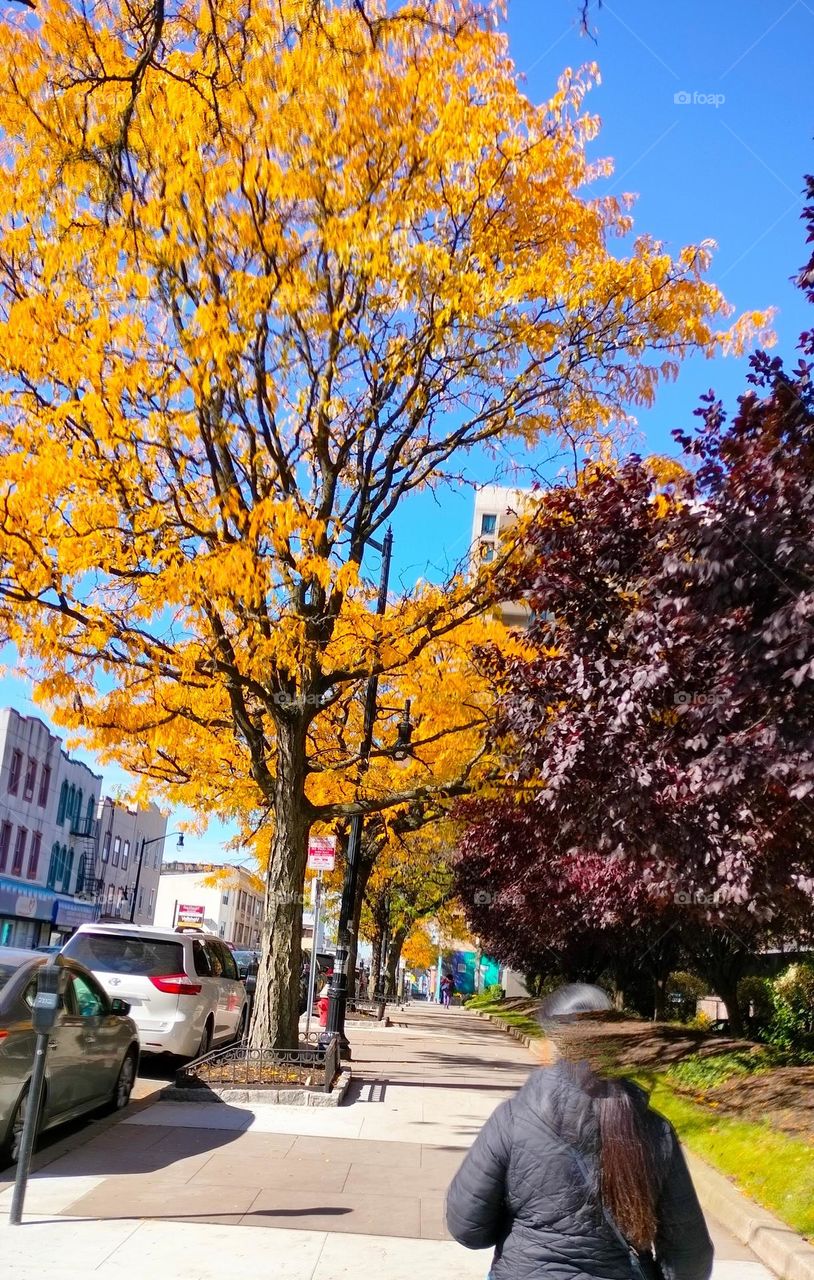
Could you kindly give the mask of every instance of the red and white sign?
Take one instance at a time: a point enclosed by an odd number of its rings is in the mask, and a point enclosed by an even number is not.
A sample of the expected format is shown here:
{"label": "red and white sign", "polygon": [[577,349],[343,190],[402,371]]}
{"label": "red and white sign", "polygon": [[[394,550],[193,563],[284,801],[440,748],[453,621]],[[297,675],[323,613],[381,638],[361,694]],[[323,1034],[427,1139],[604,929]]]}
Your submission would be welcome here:
{"label": "red and white sign", "polygon": [[191,904],[177,904],[175,924],[193,924],[203,926],[205,919],[205,909],[204,905]]}
{"label": "red and white sign", "polygon": [[309,836],[307,867],[311,870],[322,871],[331,871],[335,869],[337,837],[333,836]]}

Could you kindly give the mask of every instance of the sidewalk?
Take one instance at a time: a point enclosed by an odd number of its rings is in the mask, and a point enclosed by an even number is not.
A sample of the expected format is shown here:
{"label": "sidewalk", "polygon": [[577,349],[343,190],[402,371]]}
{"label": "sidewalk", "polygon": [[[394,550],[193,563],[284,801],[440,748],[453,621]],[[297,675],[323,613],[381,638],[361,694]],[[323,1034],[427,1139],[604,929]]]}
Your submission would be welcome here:
{"label": "sidewalk", "polygon": [[[468,1253],[447,1237],[443,1221],[444,1193],[468,1146],[493,1108],[523,1082],[533,1061],[529,1052],[502,1030],[464,1011],[414,1005],[390,1028],[378,1026],[352,1031],[354,1081],[346,1104],[336,1109],[156,1102],[48,1164],[30,1183],[23,1227],[6,1226],[10,1190],[0,1193],[0,1251],[4,1280],[40,1280],[45,1269],[58,1278],[218,1280],[243,1273],[280,1280],[481,1280],[488,1270],[489,1252]],[[714,1280],[770,1280],[770,1273],[718,1224],[710,1223],[718,1247]]]}

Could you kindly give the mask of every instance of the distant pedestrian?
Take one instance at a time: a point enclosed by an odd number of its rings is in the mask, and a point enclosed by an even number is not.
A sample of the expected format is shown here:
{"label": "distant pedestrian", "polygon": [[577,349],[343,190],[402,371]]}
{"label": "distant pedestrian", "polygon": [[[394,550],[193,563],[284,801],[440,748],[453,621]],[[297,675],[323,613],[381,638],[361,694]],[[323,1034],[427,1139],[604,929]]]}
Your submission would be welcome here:
{"label": "distant pedestrian", "polygon": [[444,1007],[449,1007],[451,998],[452,991],[454,984],[450,975],[444,974],[441,979],[440,988],[441,986],[441,1002]]}
{"label": "distant pedestrian", "polygon": [[364,967],[361,967],[359,975],[359,998],[365,1001],[368,997],[368,976]]}
{"label": "distant pedestrian", "polygon": [[490,1280],[536,1280],[543,1276],[579,1276],[583,1280],[709,1280],[714,1250],[676,1134],[668,1122],[649,1108],[647,1094],[626,1080],[601,1078],[586,1062],[566,1062],[555,1047],[565,1020],[611,1007],[601,990],[576,984],[554,992],[542,1005],[546,1066],[533,1072],[520,1091],[497,1108],[477,1137],[449,1189],[446,1205],[447,1228],[459,1243],[471,1249],[494,1248]]}

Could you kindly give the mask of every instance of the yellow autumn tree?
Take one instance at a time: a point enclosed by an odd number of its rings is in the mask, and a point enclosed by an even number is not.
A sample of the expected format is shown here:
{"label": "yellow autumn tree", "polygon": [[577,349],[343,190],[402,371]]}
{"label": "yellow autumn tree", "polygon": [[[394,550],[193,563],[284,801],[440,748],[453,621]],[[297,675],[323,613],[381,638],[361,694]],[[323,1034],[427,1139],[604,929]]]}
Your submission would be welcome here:
{"label": "yellow autumn tree", "polygon": [[625,203],[590,186],[610,166],[585,159],[598,122],[582,108],[591,73],[566,73],[548,102],[536,106],[523,94],[494,5],[468,0],[421,0],[420,4],[346,0],[99,0],[91,6],[48,0],[35,11],[10,11],[0,29],[0,619],[56,719],[174,803],[243,822],[267,857],[266,913],[254,1037],[285,1045],[296,1036],[301,894],[309,826],[427,798],[432,777],[388,790],[369,772],[361,783],[355,749],[359,690],[373,671],[396,684],[418,658],[483,606],[479,582],[460,577],[392,599],[385,617],[373,615],[366,551],[410,492],[456,480],[468,451],[498,443],[531,449],[546,432],[586,438],[612,429],[629,405],[646,404],[685,351],[718,347],[722,295],[705,280],[709,247],[687,247],[674,259],[646,235],[614,254],[610,244],[632,227]]}

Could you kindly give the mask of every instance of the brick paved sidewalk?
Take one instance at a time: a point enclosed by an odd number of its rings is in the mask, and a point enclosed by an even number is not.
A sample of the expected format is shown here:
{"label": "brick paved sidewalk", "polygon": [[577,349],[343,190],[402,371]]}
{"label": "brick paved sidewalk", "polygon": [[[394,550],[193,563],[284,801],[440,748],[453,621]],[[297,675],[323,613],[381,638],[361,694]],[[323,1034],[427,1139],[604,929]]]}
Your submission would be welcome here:
{"label": "brick paved sidewalk", "polygon": [[[48,1268],[53,1276],[208,1280],[245,1272],[277,1280],[352,1280],[483,1280],[490,1255],[465,1251],[447,1237],[443,1222],[443,1194],[466,1149],[493,1108],[523,1082],[533,1061],[528,1051],[498,1028],[466,1012],[414,1005],[391,1028],[367,1027],[352,1033],[355,1077],[347,1103],[339,1109],[155,1103],[49,1164],[31,1181],[25,1225],[15,1229],[0,1225],[0,1252],[5,1280],[31,1280]],[[769,1280],[769,1272],[714,1222],[718,1257],[715,1280]],[[5,1221],[8,1192],[0,1193],[0,1213]]]}

